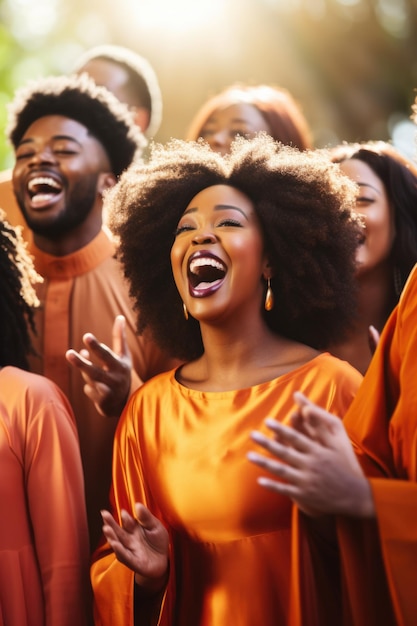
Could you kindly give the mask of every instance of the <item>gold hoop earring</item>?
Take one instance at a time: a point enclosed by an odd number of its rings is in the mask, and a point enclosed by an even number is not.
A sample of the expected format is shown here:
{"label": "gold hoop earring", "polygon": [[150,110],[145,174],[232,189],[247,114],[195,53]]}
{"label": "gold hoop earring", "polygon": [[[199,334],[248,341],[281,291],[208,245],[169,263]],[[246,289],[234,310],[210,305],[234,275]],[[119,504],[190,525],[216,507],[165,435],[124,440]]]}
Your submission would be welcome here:
{"label": "gold hoop earring", "polygon": [[188,311],[185,303],[183,301],[183,312],[185,320],[188,320],[189,314],[188,316]]}
{"label": "gold hoop earring", "polygon": [[266,311],[271,311],[274,305],[274,297],[270,282],[271,278],[267,278],[267,289],[266,293],[264,306]]}

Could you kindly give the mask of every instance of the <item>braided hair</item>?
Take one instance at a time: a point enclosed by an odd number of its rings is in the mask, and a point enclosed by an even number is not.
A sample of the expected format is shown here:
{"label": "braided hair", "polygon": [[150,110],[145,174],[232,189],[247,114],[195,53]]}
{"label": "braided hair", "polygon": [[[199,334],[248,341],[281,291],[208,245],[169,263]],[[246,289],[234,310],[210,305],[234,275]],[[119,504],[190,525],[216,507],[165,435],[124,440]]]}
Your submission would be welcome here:
{"label": "braided hair", "polygon": [[30,329],[35,333],[33,307],[39,305],[33,286],[34,282],[42,282],[41,278],[36,272],[19,229],[15,229],[6,221],[4,212],[0,210],[0,274],[1,278],[0,299],[0,316],[1,322],[0,345],[0,367],[11,365],[29,370],[27,358],[33,351],[30,338]]}

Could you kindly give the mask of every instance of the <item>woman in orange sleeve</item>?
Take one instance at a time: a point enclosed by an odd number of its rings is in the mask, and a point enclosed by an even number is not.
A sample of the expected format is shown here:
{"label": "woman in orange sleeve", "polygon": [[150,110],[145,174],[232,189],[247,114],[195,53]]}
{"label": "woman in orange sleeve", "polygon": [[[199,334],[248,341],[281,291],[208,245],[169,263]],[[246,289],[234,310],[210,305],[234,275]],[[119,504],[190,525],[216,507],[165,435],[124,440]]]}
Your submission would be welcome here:
{"label": "woman in orange sleeve", "polygon": [[[414,583],[417,575],[416,525],[417,507],[417,439],[416,420],[417,408],[416,365],[417,343],[417,266],[411,274],[398,304],[383,330],[377,349],[357,394],[343,421],[325,411],[302,395],[296,397],[299,408],[292,417],[291,428],[267,421],[277,440],[270,439],[260,432],[253,433],[254,440],[269,452],[267,456],[251,453],[250,460],[279,478],[260,477],[261,485],[280,495],[290,496],[304,512],[310,515],[335,515],[343,570],[344,598],[344,618],[340,624],[358,626],[414,626],[417,618],[417,602]],[[317,602],[323,610],[327,601],[326,596],[318,594]],[[331,622],[320,620],[320,626],[333,626]],[[301,522],[308,527],[308,517]]]}
{"label": "woman in orange sleeve", "polygon": [[[399,299],[383,330],[375,353],[357,394],[342,422],[301,394],[294,396],[298,406],[290,421],[291,428],[268,420],[273,439],[256,430],[251,436],[267,454],[250,453],[249,460],[273,475],[259,477],[260,484],[280,496],[289,496],[299,506],[295,518],[311,538],[311,521],[308,516],[324,516],[336,522],[342,569],[340,578],[343,589],[343,626],[414,626],[417,622],[417,596],[415,590],[417,575],[417,357],[417,266],[414,266]],[[414,254],[411,243],[415,237],[414,227],[406,228],[405,223],[412,224],[415,207],[407,203],[395,218],[403,223],[395,236],[394,259],[402,262],[400,269],[407,270],[406,259]],[[323,618],[328,597],[316,584],[318,575],[316,571],[311,580],[317,608],[322,617],[319,622],[298,622],[334,626]],[[405,179],[395,192],[395,197],[399,199],[410,186]],[[367,155],[373,164],[379,161],[377,156]],[[417,118],[417,100],[413,108],[415,122]],[[323,571],[319,554],[316,564]],[[361,149],[354,158],[364,155]],[[412,167],[408,179],[414,175]]]}
{"label": "woman in orange sleeve", "polygon": [[265,135],[249,141],[237,140],[229,156],[222,157],[206,146],[176,140],[166,147],[155,147],[149,163],[132,165],[106,199],[111,227],[120,240],[120,256],[136,302],[140,307],[139,330],[148,328],[160,345],[188,363],[146,382],[130,399],[115,434],[111,512],[102,511],[106,541],[95,553],[91,574],[95,600],[96,625],[235,626],[291,624],[291,505],[288,497],[272,499],[256,482],[261,472],[247,461],[251,430],[261,427],[266,415],[282,422],[295,408],[293,393],[298,387],[334,412],[345,413],[362,379],[358,371],[322,350],[329,340],[344,330],[354,311],[355,254],[360,228],[351,210],[355,200],[356,187],[323,155],[283,147]]}

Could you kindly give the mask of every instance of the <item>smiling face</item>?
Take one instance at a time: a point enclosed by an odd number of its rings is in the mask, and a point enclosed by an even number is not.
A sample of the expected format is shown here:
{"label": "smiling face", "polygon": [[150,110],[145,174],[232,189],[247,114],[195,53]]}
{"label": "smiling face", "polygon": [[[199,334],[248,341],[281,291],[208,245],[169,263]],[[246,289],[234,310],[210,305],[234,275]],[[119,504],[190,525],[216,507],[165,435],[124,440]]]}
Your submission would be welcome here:
{"label": "smiling face", "polygon": [[64,235],[83,223],[94,208],[101,207],[100,193],[110,177],[114,179],[108,157],[101,143],[88,133],[88,129],[77,121],[61,116],[50,115],[36,120],[26,131],[16,149],[16,162],[13,172],[13,186],[17,201],[29,227],[35,233],[50,239]]}
{"label": "smiling face", "polygon": [[356,211],[363,216],[365,224],[363,240],[357,250],[358,275],[372,270],[389,259],[395,235],[394,215],[383,183],[369,165],[360,160],[355,158],[340,162],[340,168],[345,174],[359,185],[359,190],[356,205]]}
{"label": "smiling face", "polygon": [[261,277],[268,274],[268,264],[264,252],[264,244],[261,228],[253,205],[250,199],[237,189],[226,185],[216,185],[203,190],[192,199],[183,214],[178,224],[175,241],[171,250],[171,263],[177,288],[190,313],[199,321],[216,318],[223,314],[235,316],[249,310],[259,313],[264,290],[264,282]]}
{"label": "smiling face", "polygon": [[252,138],[258,133],[262,131],[270,134],[271,130],[268,124],[262,115],[255,106],[247,103],[236,103],[217,109],[204,124],[199,134],[210,146],[212,150],[223,155],[230,152],[230,148],[233,141],[237,136]]}

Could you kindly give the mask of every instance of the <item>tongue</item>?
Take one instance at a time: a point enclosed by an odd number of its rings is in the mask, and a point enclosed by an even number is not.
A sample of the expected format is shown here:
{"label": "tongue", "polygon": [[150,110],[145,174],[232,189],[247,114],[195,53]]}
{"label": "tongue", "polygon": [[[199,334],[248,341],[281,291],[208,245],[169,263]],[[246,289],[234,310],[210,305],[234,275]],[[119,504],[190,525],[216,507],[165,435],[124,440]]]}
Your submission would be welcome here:
{"label": "tongue", "polygon": [[42,207],[49,204],[56,199],[57,195],[56,193],[39,193],[35,195],[31,198],[31,200],[32,206],[36,208]]}
{"label": "tongue", "polygon": [[202,290],[212,287],[216,285],[221,282],[221,279],[216,280],[211,282],[201,282],[197,285],[196,285],[195,289]]}

